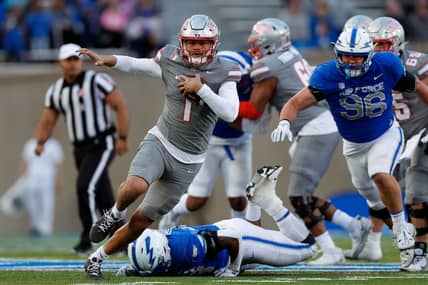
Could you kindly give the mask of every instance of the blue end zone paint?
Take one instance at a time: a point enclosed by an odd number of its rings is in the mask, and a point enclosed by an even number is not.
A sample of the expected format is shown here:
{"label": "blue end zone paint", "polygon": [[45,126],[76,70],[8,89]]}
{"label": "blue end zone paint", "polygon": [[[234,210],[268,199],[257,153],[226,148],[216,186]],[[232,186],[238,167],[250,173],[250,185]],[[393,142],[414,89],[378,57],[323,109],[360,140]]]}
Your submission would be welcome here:
{"label": "blue end zone paint", "polygon": [[[358,272],[372,272],[399,271],[399,263],[346,263],[342,265],[332,266],[309,266],[305,263],[299,263],[297,264],[285,267],[278,267],[262,266],[246,271],[249,272],[278,272],[302,271],[309,272],[331,272],[335,271]],[[84,261],[76,260],[40,260],[18,259],[0,259],[0,271],[84,271]],[[106,261],[103,265],[103,271],[116,271],[123,265],[127,264],[127,261]]]}
{"label": "blue end zone paint", "polygon": [[[10,270],[29,271],[78,271],[83,270],[85,261],[75,260],[41,260],[19,259],[0,259],[0,271]],[[108,261],[103,264],[103,268],[107,271],[114,271],[119,269],[123,265],[127,263],[126,261]]]}

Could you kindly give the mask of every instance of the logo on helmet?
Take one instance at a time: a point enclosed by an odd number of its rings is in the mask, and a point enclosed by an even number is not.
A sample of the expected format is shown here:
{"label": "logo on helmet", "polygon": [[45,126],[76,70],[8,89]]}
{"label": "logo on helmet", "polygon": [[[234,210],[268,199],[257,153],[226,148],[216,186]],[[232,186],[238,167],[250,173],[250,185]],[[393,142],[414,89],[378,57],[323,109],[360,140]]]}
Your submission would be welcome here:
{"label": "logo on helmet", "polygon": [[151,248],[150,241],[150,236],[147,236],[145,240],[146,250],[149,257],[149,264],[152,265],[153,265],[155,260],[154,261],[153,252],[153,248]]}

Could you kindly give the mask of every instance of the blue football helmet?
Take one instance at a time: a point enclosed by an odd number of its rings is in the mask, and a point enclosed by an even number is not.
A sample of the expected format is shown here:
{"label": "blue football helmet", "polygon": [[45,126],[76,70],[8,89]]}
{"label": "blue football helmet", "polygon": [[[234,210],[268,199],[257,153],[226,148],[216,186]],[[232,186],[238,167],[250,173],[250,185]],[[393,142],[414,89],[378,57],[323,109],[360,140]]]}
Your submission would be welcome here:
{"label": "blue football helmet", "polygon": [[[336,40],[334,51],[335,49],[337,65],[340,70],[345,73],[346,77],[358,77],[362,75],[368,71],[370,67],[371,63],[371,59],[373,55],[373,45],[369,35],[364,29],[360,28],[354,28],[350,29],[345,29],[340,35],[337,41]],[[359,65],[353,65],[346,63],[341,59],[343,55],[355,57],[364,57],[365,59],[363,63]]]}

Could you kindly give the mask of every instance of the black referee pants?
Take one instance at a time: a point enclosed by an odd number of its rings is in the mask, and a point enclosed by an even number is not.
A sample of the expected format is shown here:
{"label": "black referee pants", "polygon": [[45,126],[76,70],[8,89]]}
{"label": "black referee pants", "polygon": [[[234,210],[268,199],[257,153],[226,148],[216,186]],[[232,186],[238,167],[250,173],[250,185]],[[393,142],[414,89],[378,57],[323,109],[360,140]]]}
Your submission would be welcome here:
{"label": "black referee pants", "polygon": [[113,206],[115,201],[111,184],[108,172],[108,167],[113,159],[115,154],[114,149],[114,139],[112,135],[97,139],[87,144],[76,146],[75,144],[74,153],[75,162],[78,172],[77,181],[77,191],[79,212],[79,216],[83,227],[81,235],[80,243],[90,243],[89,236],[89,232],[92,225],[97,219],[97,208],[101,214]]}

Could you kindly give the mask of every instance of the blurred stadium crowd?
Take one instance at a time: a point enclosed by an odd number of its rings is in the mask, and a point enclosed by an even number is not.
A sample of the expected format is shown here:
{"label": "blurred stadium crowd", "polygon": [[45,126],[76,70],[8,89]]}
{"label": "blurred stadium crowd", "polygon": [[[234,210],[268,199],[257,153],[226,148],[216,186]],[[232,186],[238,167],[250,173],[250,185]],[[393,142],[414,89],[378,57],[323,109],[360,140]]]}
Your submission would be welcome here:
{"label": "blurred stadium crowd", "polygon": [[316,48],[331,48],[330,43],[336,41],[338,35],[347,19],[356,14],[364,14],[370,17],[375,18],[381,16],[386,16],[396,18],[403,26],[408,40],[414,42],[428,42],[428,34],[422,31],[428,26],[428,0],[394,0],[372,1],[370,5],[364,1],[311,0],[313,1],[301,0],[283,0],[283,9],[279,12],[278,17],[286,22],[290,27],[293,45],[299,49]]}
{"label": "blurred stadium crowd", "polygon": [[[0,38],[1,60],[10,62],[47,61],[52,59],[52,51],[64,43],[73,42],[89,48],[124,48],[140,57],[151,57],[158,47],[163,46],[166,36],[163,26],[172,25],[173,21],[166,22],[162,17],[162,10],[175,9],[179,15],[180,9],[170,7],[178,5],[175,1],[155,0],[1,0],[0,5]],[[330,43],[335,41],[345,20],[358,13],[364,1],[310,0],[278,0],[279,9],[276,15],[270,16],[280,18],[290,26],[293,45],[301,50],[317,48],[330,48]],[[408,40],[412,42],[428,42],[428,35],[424,30],[428,25],[428,0],[382,0],[370,1],[372,9],[366,14],[371,17],[384,16],[393,17],[402,23]],[[242,5],[241,1],[230,1],[228,5]],[[207,1],[213,6],[223,1]]]}
{"label": "blurred stadium crowd", "polygon": [[159,10],[151,0],[6,0],[0,2],[1,47],[4,51],[4,57],[5,61],[48,60],[51,56],[49,50],[58,48],[64,43],[73,42],[86,47],[105,48],[127,48],[134,51],[138,56],[149,56],[158,45],[158,38],[160,25]]}

